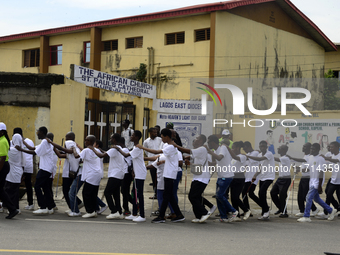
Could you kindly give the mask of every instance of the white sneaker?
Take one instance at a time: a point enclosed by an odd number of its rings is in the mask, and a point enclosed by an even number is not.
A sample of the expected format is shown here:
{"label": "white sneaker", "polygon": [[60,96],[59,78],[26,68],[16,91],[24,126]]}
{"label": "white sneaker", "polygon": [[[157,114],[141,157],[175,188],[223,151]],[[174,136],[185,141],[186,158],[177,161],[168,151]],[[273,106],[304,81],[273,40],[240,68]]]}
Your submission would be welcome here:
{"label": "white sneaker", "polygon": [[21,215],[21,211],[22,210],[18,209],[18,215]]}
{"label": "white sneaker", "polygon": [[96,218],[97,217],[97,213],[95,211],[92,213],[86,213],[86,214],[81,217],[83,218]]}
{"label": "white sneaker", "polygon": [[121,213],[120,215],[119,212],[117,212],[113,214],[108,214],[110,215],[106,216],[106,219],[124,219],[124,217]]}
{"label": "white sneaker", "polygon": [[229,222],[233,222],[237,217],[238,213],[238,211],[234,211],[236,212],[232,213],[231,218],[229,218]]}
{"label": "white sneaker", "polygon": [[250,216],[251,214],[251,210],[249,210],[245,213],[244,214],[243,220],[247,220]]}
{"label": "white sneaker", "polygon": [[100,208],[100,210],[96,213],[99,215],[103,213],[108,207],[106,204],[105,206]]}
{"label": "white sneaker", "polygon": [[336,215],[337,211],[336,209],[332,208],[333,210],[332,211],[328,216],[327,220],[332,221],[333,220],[335,215]]}
{"label": "white sneaker", "polygon": [[125,217],[125,220],[133,220],[137,218],[139,216],[133,216],[132,214],[129,216]]}
{"label": "white sneaker", "polygon": [[145,222],[146,220],[146,219],[140,216],[136,217],[138,218],[133,219],[133,222]]}
{"label": "white sneaker", "polygon": [[78,213],[74,212],[73,213],[72,211],[68,213],[68,216],[71,217],[80,217],[81,216],[81,212]]}
{"label": "white sneaker", "polygon": [[33,214],[40,215],[44,215],[49,213],[49,211],[46,207],[45,209],[39,209],[35,211],[33,211]]}
{"label": "white sneaker", "polygon": [[48,210],[48,214],[54,214],[54,209],[50,209],[52,210]]}
{"label": "white sneaker", "polygon": [[204,222],[209,218],[211,214],[208,213],[207,215],[203,215],[199,221],[199,223],[203,223]]}
{"label": "white sneaker", "polygon": [[303,217],[296,220],[299,222],[311,222],[311,219],[308,217]]}
{"label": "white sneaker", "polygon": [[71,209],[69,209],[65,211],[66,214],[70,214],[68,213],[72,212]]}
{"label": "white sneaker", "polygon": [[200,219],[196,219],[198,218],[194,219],[190,222],[195,223],[199,223],[200,221]]}
{"label": "white sneaker", "polygon": [[217,207],[218,206],[213,205],[213,207],[209,210],[208,214],[210,215],[214,213],[216,211]]}
{"label": "white sneaker", "polygon": [[269,210],[267,213],[266,211],[263,215],[264,218],[269,218],[270,214]]}
{"label": "white sneaker", "polygon": [[23,208],[26,210],[34,210],[34,205],[32,204],[33,205],[28,205]]}
{"label": "white sneaker", "polygon": [[235,222],[241,222],[243,220],[239,217],[234,217],[236,218],[232,221]]}
{"label": "white sneaker", "polygon": [[313,217],[317,215],[319,211],[319,209],[314,210],[316,211],[312,211],[312,214],[311,212],[310,217]]}
{"label": "white sneaker", "polygon": [[298,212],[300,213],[295,214],[296,217],[303,217],[304,213]]}
{"label": "white sneaker", "polygon": [[324,212],[322,212],[318,213],[315,217],[316,219],[320,219],[325,220],[323,219],[328,219],[329,215],[324,214]]}

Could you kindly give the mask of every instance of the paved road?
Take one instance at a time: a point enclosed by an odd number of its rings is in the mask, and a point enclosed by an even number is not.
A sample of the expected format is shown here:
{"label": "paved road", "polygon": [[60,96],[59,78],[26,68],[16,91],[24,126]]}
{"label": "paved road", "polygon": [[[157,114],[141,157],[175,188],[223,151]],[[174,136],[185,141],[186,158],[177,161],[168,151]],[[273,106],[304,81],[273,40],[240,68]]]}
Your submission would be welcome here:
{"label": "paved road", "polygon": [[[110,211],[106,211],[96,219],[69,218],[63,212],[67,209],[65,201],[60,196],[55,200],[59,209],[54,215],[42,216],[33,216],[31,212],[24,211],[12,220],[5,220],[4,215],[0,214],[0,254],[115,254],[119,253],[128,254],[240,254],[323,254],[324,251],[340,253],[339,237],[340,221],[338,217],[332,222],[325,220],[315,220],[311,223],[297,223],[295,217],[284,219],[273,216],[266,222],[258,221],[256,215],[245,222],[225,223],[215,223],[213,216],[205,224],[194,224],[190,222],[194,217],[192,211],[186,212],[187,221],[178,223],[151,224],[150,211],[152,201],[147,198],[151,195],[151,188],[146,180],[146,188],[145,197],[147,202],[146,207],[147,222],[138,224],[123,220],[117,221],[109,221],[104,218]],[[205,195],[209,200],[214,201],[211,197],[214,189],[213,179]],[[183,181],[180,187],[180,207],[184,207],[183,195],[185,182]],[[259,214],[258,208],[251,204],[254,214]],[[20,201],[21,209],[25,205],[25,201]],[[186,209],[190,207],[187,200]],[[295,200],[293,205],[297,208]]]}

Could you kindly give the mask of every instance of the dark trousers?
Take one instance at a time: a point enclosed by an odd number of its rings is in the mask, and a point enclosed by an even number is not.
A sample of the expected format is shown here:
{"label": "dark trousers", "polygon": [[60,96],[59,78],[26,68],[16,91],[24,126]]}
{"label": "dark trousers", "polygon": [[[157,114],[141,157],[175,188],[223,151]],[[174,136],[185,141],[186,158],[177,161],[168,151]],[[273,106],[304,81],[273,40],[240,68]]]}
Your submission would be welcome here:
{"label": "dark trousers", "polygon": [[[310,178],[306,177],[308,178],[301,178],[299,183],[297,201],[298,199],[298,205],[300,213],[304,213],[305,209],[305,203],[307,194],[309,190],[309,184]],[[311,209],[314,211],[317,209],[313,201]]]}
{"label": "dark trousers", "polygon": [[263,181],[260,181],[259,184],[259,197],[262,210],[262,215],[267,212],[269,211],[269,207],[267,201],[267,191],[270,185],[272,184],[273,180],[267,180]]}
{"label": "dark trousers", "polygon": [[[104,194],[107,202],[112,214],[116,213],[118,210],[119,214],[122,214],[122,210],[120,202],[120,189],[122,182],[122,180],[116,178],[110,177],[108,180],[106,187],[104,191]],[[114,202],[113,200],[114,198]]]}
{"label": "dark trousers", "polygon": [[3,200],[3,196],[4,188],[6,180],[6,177],[9,172],[10,168],[9,163],[7,162],[5,162],[2,169],[0,169],[0,200],[4,201]]}
{"label": "dark trousers", "polygon": [[73,179],[67,177],[63,177],[62,189],[64,197],[69,208],[70,208],[70,201],[69,196],[68,194],[71,186],[73,182]]}
{"label": "dark trousers", "polygon": [[136,179],[134,180],[135,184],[133,186],[132,191],[134,198],[132,199],[133,209],[133,215],[136,216],[138,211],[136,198],[135,196],[136,192],[135,190],[135,186],[136,184],[138,203],[139,201],[140,216],[144,218],[145,218],[144,203],[144,197],[143,193],[144,185],[144,180]]}
{"label": "dark trousers", "polygon": [[243,202],[246,207],[246,208],[250,209],[248,195],[254,202],[260,206],[260,199],[256,196],[254,192],[256,188],[256,185],[251,183],[252,182],[245,182],[242,193],[242,197],[244,197],[244,198]]}
{"label": "dark trousers", "polygon": [[203,204],[203,197],[202,195],[207,185],[207,184],[197,181],[192,181],[190,189],[188,196],[193,208],[193,212],[194,212],[196,218],[199,219],[204,215],[207,215],[208,211],[205,208]]}
{"label": "dark trousers", "polygon": [[214,205],[209,201],[205,198],[203,196],[203,205],[206,206],[211,209]]}
{"label": "dark trousers", "polygon": [[133,204],[133,200],[130,193],[130,188],[132,180],[133,179],[131,173],[126,173],[122,182],[121,188],[121,192],[123,199],[123,208],[125,211],[129,211],[129,207],[128,203],[129,201],[132,205]]}
{"label": "dark trousers", "polygon": [[87,213],[92,213],[96,211],[97,199],[98,192],[99,188],[99,186],[93,185],[85,181],[82,194],[83,196],[84,205]]}
{"label": "dark trousers", "polygon": [[286,204],[287,192],[291,183],[291,178],[278,178],[273,187],[270,193],[271,195],[272,200],[280,212],[285,213],[287,212],[285,211],[284,211]]}
{"label": "dark trousers", "polygon": [[31,178],[32,174],[30,173],[23,173],[25,183],[27,198],[28,205],[33,205],[33,191]]}
{"label": "dark trousers", "polygon": [[150,173],[152,180],[154,193],[156,196],[157,192],[157,169],[155,168],[151,168],[150,171]]}
{"label": "dark trousers", "polygon": [[34,187],[37,198],[37,200],[38,204],[41,209],[46,209],[47,207],[50,211],[50,209],[54,208],[53,201],[53,195],[51,185],[51,179],[52,181],[54,180],[50,178],[51,174],[50,172],[40,169],[37,174],[36,179],[35,185]]}
{"label": "dark trousers", "polygon": [[7,181],[5,183],[3,195],[3,199],[10,213],[14,212],[17,209],[19,209],[19,193],[20,183],[14,183]]}
{"label": "dark trousers", "polygon": [[[337,200],[336,200],[333,195],[335,191],[336,192],[338,199],[340,196],[340,185],[336,185],[329,182],[325,191],[326,195],[326,204],[330,205],[332,202],[333,207],[337,210],[339,209],[339,204]],[[329,213],[328,212],[324,210],[325,214]]]}
{"label": "dark trousers", "polygon": [[230,184],[231,198],[232,205],[238,212],[240,207],[244,212],[246,212],[250,209],[246,207],[240,198],[244,185],[245,181],[245,178],[234,178]]}
{"label": "dark trousers", "polygon": [[182,216],[182,214],[179,208],[178,203],[174,195],[173,190],[175,180],[173,179],[168,178],[164,178],[164,187],[163,200],[161,205],[159,217],[164,218],[166,209],[166,207],[167,209],[169,202],[176,216]]}

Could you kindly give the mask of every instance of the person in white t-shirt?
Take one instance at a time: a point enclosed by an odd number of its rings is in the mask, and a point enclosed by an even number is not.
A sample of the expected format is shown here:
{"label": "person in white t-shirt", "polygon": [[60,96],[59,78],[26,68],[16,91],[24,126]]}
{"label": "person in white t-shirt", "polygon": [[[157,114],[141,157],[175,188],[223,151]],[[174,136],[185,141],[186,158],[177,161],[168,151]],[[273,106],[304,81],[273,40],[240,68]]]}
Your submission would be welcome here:
{"label": "person in white t-shirt", "polygon": [[[25,152],[25,164],[24,168],[23,177],[25,183],[26,191],[26,196],[28,204],[28,205],[23,208],[26,210],[32,210],[34,209],[33,200],[33,190],[31,178],[33,173],[33,155],[27,154]],[[28,149],[27,145],[26,144],[30,147],[34,149],[34,144],[32,140],[26,137],[23,141],[23,149]],[[19,127],[15,128],[14,127],[13,134],[19,134],[23,137],[22,129]]]}
{"label": "person in white t-shirt", "polygon": [[288,217],[287,210],[285,210],[286,204],[287,192],[291,183],[291,176],[290,172],[291,164],[289,157],[287,157],[288,146],[286,145],[281,145],[278,149],[278,154],[282,157],[278,158],[274,157],[275,161],[279,162],[279,177],[276,181],[272,188],[271,192],[270,192],[272,200],[278,209],[278,211],[274,213],[276,215],[280,214],[279,218],[286,218]]}
{"label": "person in white t-shirt", "polygon": [[[93,148],[91,148],[99,158],[104,158],[106,155],[110,158],[108,170],[108,179],[106,187],[104,193],[106,200],[111,211],[110,215],[106,216],[106,219],[124,219],[124,215],[122,214],[122,210],[120,200],[120,189],[123,178],[125,173],[124,169],[125,165],[124,158],[115,148],[112,148],[107,151],[102,153],[97,151]],[[110,140],[112,145],[118,145],[121,137],[117,132],[111,136]]]}
{"label": "person in white t-shirt", "polygon": [[8,152],[8,159],[10,166],[10,170],[6,177],[6,180],[4,188],[3,199],[4,204],[6,205],[9,212],[9,214],[5,219],[10,219],[16,216],[19,212],[19,190],[24,167],[25,165],[25,157],[24,153],[16,149],[15,146],[23,146],[22,140],[22,136],[19,134],[14,134],[12,138],[11,146]]}
{"label": "person in white t-shirt", "polygon": [[133,141],[131,139],[132,135],[134,132],[134,130],[130,128],[130,121],[126,119],[126,120],[123,121],[122,125],[124,129],[121,133],[121,136],[124,137],[125,141],[125,146],[130,150],[132,150],[134,145]]}
{"label": "person in white t-shirt", "polygon": [[296,220],[299,222],[311,222],[310,216],[311,206],[313,200],[325,209],[329,215],[327,220],[333,220],[336,213],[336,209],[333,209],[322,200],[319,195],[323,192],[322,188],[324,176],[324,171],[327,170],[327,165],[325,159],[319,154],[320,150],[320,143],[314,143],[311,147],[311,155],[307,163],[307,171],[310,171],[310,178],[309,189],[306,200],[306,206],[303,217]]}
{"label": "person in white t-shirt", "polygon": [[93,151],[90,147],[92,147],[96,141],[96,136],[90,135],[85,138],[85,146],[86,148],[81,151],[79,155],[74,152],[76,158],[80,157],[83,162],[83,166],[81,179],[84,183],[83,192],[82,192],[84,204],[87,213],[81,217],[85,218],[90,218],[97,217],[97,211],[96,213],[97,203],[97,199],[100,181],[101,181],[102,175],[101,163],[99,158]]}
{"label": "person in white t-shirt", "polygon": [[[340,162],[339,143],[336,141],[330,143],[330,151],[332,154],[332,156],[327,158],[325,154],[324,159],[332,163],[328,167],[332,174],[328,187],[327,191],[325,190],[327,196],[326,199],[326,203],[330,206],[331,202],[335,209],[339,210],[340,209],[338,201],[333,197],[334,192],[336,192],[338,200],[340,199]],[[325,215],[327,215],[327,211],[324,211]]]}
{"label": "person in white t-shirt", "polygon": [[[192,205],[195,216],[194,223],[198,222],[201,223],[206,221],[211,215],[206,209],[202,203],[203,197],[203,193],[210,180],[211,175],[208,166],[209,159],[208,152],[204,144],[206,141],[206,136],[202,134],[198,136],[193,140],[193,149],[189,149],[185,148],[175,145],[181,152],[189,154],[191,159],[193,159],[194,164],[199,164],[203,168],[201,174],[193,174],[193,178],[188,196],[190,201]],[[187,156],[186,160],[190,159]]]}
{"label": "person in white t-shirt", "polygon": [[[146,178],[147,172],[144,160],[143,154],[143,150],[138,147],[140,139],[142,138],[142,134],[139,130],[135,130],[131,137],[131,141],[135,144],[133,148],[129,153],[123,151],[123,149],[119,146],[111,146],[116,149],[126,158],[130,156],[132,157],[133,167],[134,184],[132,193],[134,194],[133,205],[133,213],[129,216],[125,217],[126,220],[131,220],[135,222],[145,222],[146,220],[145,216],[144,201],[144,196],[143,192],[144,186],[144,182]],[[137,197],[139,202],[140,216],[137,216],[137,206],[138,208]]]}
{"label": "person in white t-shirt", "polygon": [[17,149],[26,153],[39,156],[40,157],[39,168],[40,169],[37,174],[36,179],[35,185],[34,187],[40,209],[33,212],[35,214],[39,214],[44,215],[49,214],[53,214],[54,203],[51,198],[52,196],[49,185],[49,180],[54,168],[53,161],[53,157],[54,153],[53,150],[53,146],[45,139],[48,132],[46,127],[40,127],[37,132],[37,136],[42,141],[40,145],[36,146],[35,150],[25,150],[18,146],[16,146]]}
{"label": "person in white t-shirt", "polygon": [[260,162],[261,167],[260,168],[260,172],[257,172],[252,179],[254,183],[259,175],[260,184],[259,195],[260,202],[262,209],[261,217],[257,218],[260,220],[264,220],[269,219],[270,212],[269,207],[267,201],[267,191],[269,187],[273,182],[275,178],[275,164],[274,155],[268,150],[268,145],[266,141],[262,140],[259,144],[259,148],[261,153],[256,157],[248,155],[247,156],[248,159],[252,159]]}
{"label": "person in white t-shirt", "polygon": [[[146,139],[143,143],[143,147],[151,149],[157,150],[161,149],[160,145],[161,147],[162,140],[161,138],[157,136],[157,129],[153,127],[149,129],[149,131],[150,137]],[[157,177],[156,173],[157,169],[153,167],[151,168],[150,169],[150,173],[154,190],[155,193],[153,197],[150,197],[150,199],[157,198],[156,189],[157,191]],[[147,152],[145,152],[147,157],[151,157],[155,155],[154,154]],[[150,164],[153,162],[149,162],[146,164]]]}
{"label": "person in white t-shirt", "polygon": [[[256,196],[254,192],[256,188],[256,186],[259,180],[259,178],[256,179],[255,182],[252,182],[252,179],[259,169],[259,162],[248,158],[246,162],[245,183],[242,193],[242,197],[244,197],[243,202],[248,209],[250,209],[249,203],[248,196],[258,205],[260,206],[260,201],[258,197]],[[249,156],[258,157],[259,153],[259,152],[254,150],[250,142],[246,141],[244,144],[243,150],[247,153],[247,157],[249,154]],[[250,214],[250,217],[252,217],[252,214]]]}
{"label": "person in white t-shirt", "polygon": [[174,182],[177,177],[179,160],[178,155],[178,151],[175,146],[175,144],[172,140],[172,134],[171,130],[167,129],[162,129],[161,136],[163,143],[168,144],[167,146],[164,146],[162,150],[153,150],[137,144],[138,148],[142,149],[148,152],[155,154],[161,154],[163,153],[166,158],[165,163],[163,175],[164,179],[164,189],[162,205],[161,204],[159,216],[152,220],[152,223],[161,223],[165,222],[165,212],[167,207],[169,203],[173,209],[176,216],[170,220],[173,222],[184,221],[185,219],[179,208],[178,204],[173,193],[173,188]]}

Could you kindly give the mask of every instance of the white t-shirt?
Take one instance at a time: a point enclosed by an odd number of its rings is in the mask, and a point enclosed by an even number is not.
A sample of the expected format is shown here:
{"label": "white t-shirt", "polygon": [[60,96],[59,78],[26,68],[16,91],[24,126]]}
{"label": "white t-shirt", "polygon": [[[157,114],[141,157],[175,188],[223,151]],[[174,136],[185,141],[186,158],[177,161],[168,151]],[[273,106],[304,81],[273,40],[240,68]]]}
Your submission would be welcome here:
{"label": "white t-shirt", "polygon": [[279,177],[286,177],[284,178],[290,177],[291,173],[290,175],[291,160],[285,155],[281,157],[280,156],[279,170]]}
{"label": "white t-shirt", "polygon": [[[151,164],[157,169],[157,189],[160,190],[164,190],[164,178],[163,174],[165,165],[165,163],[158,165],[157,166],[158,159]],[[164,154],[160,154],[159,161],[161,161],[166,160],[166,156],[165,158]]]}
{"label": "white t-shirt", "polygon": [[231,165],[232,158],[226,146],[224,145],[220,145],[215,152],[215,154],[219,155],[223,155],[223,157],[220,161],[216,160],[217,164],[216,165],[216,170],[218,178],[231,178],[235,175],[234,174],[232,170]]}
{"label": "white t-shirt", "polygon": [[[127,174],[128,172],[128,166],[131,166],[131,162],[132,160],[131,156],[125,157],[123,155],[124,165],[124,174]],[[123,148],[120,146],[117,147],[121,148],[124,153],[128,153],[130,152],[129,149],[125,148],[125,147]]]}
{"label": "white t-shirt", "polygon": [[37,146],[35,150],[36,155],[40,157],[39,165],[39,169],[41,169],[51,173],[52,174],[54,168],[53,159],[53,155],[54,153],[52,144],[48,143],[46,139],[43,139],[40,145]]}
{"label": "white t-shirt", "polygon": [[303,157],[306,161],[306,163],[302,163],[300,166],[301,172],[302,177],[306,178],[308,177],[309,179],[310,175],[310,172],[305,172],[301,170],[308,168],[307,167],[307,165],[306,165],[308,162],[310,155],[309,153],[308,155],[304,155],[304,157]]}
{"label": "white t-shirt", "polygon": [[[319,175],[320,171],[323,171],[326,164],[326,162],[324,158],[320,156],[320,154],[316,156],[314,156],[310,155],[308,163],[308,168],[310,171],[310,176],[309,187],[314,187],[312,188],[318,189],[319,181]],[[323,183],[324,181],[324,173],[323,175]]]}
{"label": "white t-shirt", "polygon": [[[72,172],[77,172],[79,167],[79,163],[80,159],[79,158],[75,158],[73,153],[71,154],[67,153],[66,156],[63,167],[63,172],[62,176],[63,178],[67,178],[69,177],[69,173],[70,169]],[[65,143],[67,149],[70,149],[74,147],[76,150],[77,154],[80,154],[80,150],[77,146],[75,142],[71,140],[66,140]]]}
{"label": "white t-shirt", "polygon": [[81,180],[95,186],[99,186],[102,176],[102,172],[101,168],[100,159],[91,149],[87,148],[86,148],[79,154],[81,159],[83,160],[83,167]]}
{"label": "white t-shirt", "polygon": [[144,156],[143,150],[139,148],[134,146],[132,151],[130,151],[130,154],[132,158],[133,163],[133,167],[135,175],[135,179],[144,180],[146,179],[147,172],[145,164],[143,154]]}
{"label": "white t-shirt", "polygon": [[271,151],[267,151],[263,156],[261,152],[258,157],[266,157],[266,159],[262,161],[260,161],[261,167],[261,173],[259,179],[261,181],[270,180],[274,180],[275,178],[275,161],[274,156]]}
{"label": "white t-shirt", "polygon": [[[181,161],[183,161],[183,156],[181,152],[179,151],[178,151],[177,147],[176,149],[178,153],[178,159],[179,163]],[[183,171],[182,167],[178,166],[178,172]]]}
{"label": "white t-shirt", "polygon": [[126,164],[122,155],[117,149],[111,148],[111,149],[106,152],[106,153],[110,158],[108,170],[108,178],[112,177],[115,178],[122,180],[124,178],[125,170],[125,166]]}
{"label": "white t-shirt", "polygon": [[[331,179],[331,183],[336,185],[340,185],[340,162],[336,163],[332,163],[332,165],[333,169]],[[336,154],[338,155],[332,155],[332,159],[336,159],[340,161],[340,153]]]}
{"label": "white t-shirt", "polygon": [[[246,162],[245,183],[246,182],[251,182],[253,177],[258,172],[259,166],[259,161],[254,160],[252,159],[248,159]],[[247,153],[247,155],[254,157],[259,157],[259,152],[254,150],[251,152]],[[254,183],[256,186],[259,180],[259,176],[258,176],[255,181]]]}
{"label": "white t-shirt", "polygon": [[[159,137],[155,137],[157,138],[151,139],[150,137],[148,138],[144,141],[143,146],[144,147],[155,150],[158,150],[162,148],[160,148],[162,141],[163,140]],[[148,158],[149,157],[155,156],[155,154],[145,151],[145,152]]]}
{"label": "white t-shirt", "polygon": [[201,175],[197,175],[193,174],[193,178],[192,181],[197,181],[201,182],[205,184],[208,184],[210,180],[211,175],[209,170],[208,169],[208,160],[209,162],[208,154],[206,148],[202,146],[202,147],[197,148],[195,149],[191,149],[191,156],[194,160],[194,164],[198,164],[203,165],[203,171]]}
{"label": "white t-shirt", "polygon": [[179,162],[178,151],[173,145],[169,145],[162,149],[163,153],[166,158],[165,163],[163,176],[166,178],[175,179],[177,178],[178,166]]}
{"label": "white t-shirt", "polygon": [[134,130],[133,130],[129,127],[130,128],[126,129],[121,132],[121,136],[123,136],[125,140],[125,144],[126,148],[128,148],[130,150],[134,147],[134,143],[130,141],[131,137],[134,132]]}
{"label": "white t-shirt", "polygon": [[[33,174],[33,155],[26,153],[24,153],[26,161],[25,159],[25,162],[24,173],[29,173]],[[29,146],[34,147],[34,144],[32,140],[28,138],[26,138],[25,141]],[[23,149],[28,150],[28,148],[24,145],[23,144]]]}
{"label": "white t-shirt", "polygon": [[[23,152],[18,151],[15,147],[11,147],[9,151],[8,152],[8,161],[10,166],[10,170],[6,177],[6,181],[8,181],[12,183],[21,183],[21,178],[23,173],[23,169],[21,159],[21,153]],[[29,154],[29,155],[33,156],[30,154]]]}
{"label": "white t-shirt", "polygon": [[236,155],[240,158],[240,162],[239,160],[232,159],[231,163],[232,167],[232,169],[234,172],[235,173],[240,173],[244,172],[245,168],[244,169],[247,158],[245,155],[239,154],[240,155]]}

